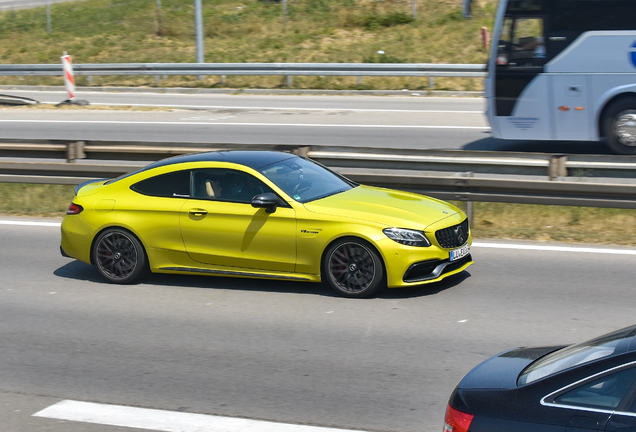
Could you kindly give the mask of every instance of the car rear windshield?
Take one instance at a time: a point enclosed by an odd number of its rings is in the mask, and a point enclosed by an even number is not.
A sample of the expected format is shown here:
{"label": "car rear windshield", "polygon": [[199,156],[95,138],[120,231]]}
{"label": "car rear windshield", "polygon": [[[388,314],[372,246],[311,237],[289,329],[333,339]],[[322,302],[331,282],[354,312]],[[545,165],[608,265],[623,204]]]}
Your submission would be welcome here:
{"label": "car rear windshield", "polygon": [[544,377],[549,376],[573,367],[579,365],[591,362],[595,360],[624,353],[636,349],[636,326],[632,326],[585,342],[569,346],[551,353],[539,359],[523,370],[518,379],[518,385],[525,385]]}

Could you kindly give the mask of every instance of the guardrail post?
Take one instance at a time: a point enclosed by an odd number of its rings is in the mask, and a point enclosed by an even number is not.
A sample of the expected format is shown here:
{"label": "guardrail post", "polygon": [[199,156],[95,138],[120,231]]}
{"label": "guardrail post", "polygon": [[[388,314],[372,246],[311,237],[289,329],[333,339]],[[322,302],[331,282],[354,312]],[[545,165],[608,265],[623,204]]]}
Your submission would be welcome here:
{"label": "guardrail post", "polygon": [[292,86],[292,79],[291,75],[287,75],[287,86],[290,87]]}
{"label": "guardrail post", "polygon": [[76,142],[71,142],[67,144],[67,163],[73,163],[77,159],[82,159],[86,158],[84,149],[85,143],[84,141],[78,141]]}
{"label": "guardrail post", "polygon": [[358,75],[360,76],[357,76],[357,85],[360,85],[362,81],[362,76]]}
{"label": "guardrail post", "polygon": [[550,158],[549,166],[548,171],[549,180],[552,181],[559,177],[567,177],[567,167],[566,169],[567,156],[555,155]]}
{"label": "guardrail post", "polygon": [[[474,205],[473,201],[466,201],[466,212],[469,224],[469,228],[473,226],[474,216]],[[472,178],[474,177],[474,173],[472,172],[467,172],[465,174],[467,178]],[[467,182],[469,181],[468,179]]]}
{"label": "guardrail post", "polygon": [[311,147],[309,146],[301,146],[303,147],[299,147],[293,150],[292,151],[293,154],[296,154],[307,158],[311,150]]}

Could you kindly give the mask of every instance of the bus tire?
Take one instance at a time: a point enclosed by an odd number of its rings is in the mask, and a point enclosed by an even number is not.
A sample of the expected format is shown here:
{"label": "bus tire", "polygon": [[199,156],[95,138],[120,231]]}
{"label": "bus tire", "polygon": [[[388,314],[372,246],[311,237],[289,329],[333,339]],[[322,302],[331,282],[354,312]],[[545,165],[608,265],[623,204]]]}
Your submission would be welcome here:
{"label": "bus tire", "polygon": [[603,128],[606,140],[606,144],[614,153],[630,155],[636,154],[636,96],[628,96],[620,99],[612,103],[607,109],[603,121]]}

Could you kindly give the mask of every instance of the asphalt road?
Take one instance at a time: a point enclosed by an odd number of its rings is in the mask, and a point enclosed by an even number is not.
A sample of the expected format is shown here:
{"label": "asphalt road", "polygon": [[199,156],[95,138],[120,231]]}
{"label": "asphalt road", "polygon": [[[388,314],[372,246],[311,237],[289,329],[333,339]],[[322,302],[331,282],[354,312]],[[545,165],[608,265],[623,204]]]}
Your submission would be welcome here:
{"label": "asphalt road", "polygon": [[[599,143],[577,142],[543,142],[504,141],[492,138],[484,113],[485,104],[482,98],[433,97],[409,96],[349,96],[206,94],[172,94],[83,92],[77,96],[94,105],[164,107],[171,109],[147,111],[110,111],[79,109],[74,110],[44,109],[15,110],[8,108],[1,111],[0,138],[27,139],[118,140],[162,142],[269,144],[362,146],[374,148],[411,148],[564,153],[583,153],[604,154],[608,151]],[[7,94],[29,97],[45,103],[59,103],[67,97],[64,92],[31,92],[15,90],[1,90]]]}
{"label": "asphalt road", "polygon": [[476,264],[457,277],[425,288],[386,291],[375,299],[359,300],[336,297],[323,285],[208,277],[155,275],[137,286],[115,286],[104,283],[90,266],[59,256],[59,228],[0,225],[0,415],[6,431],[99,432],[134,430],[32,417],[38,411],[63,399],[68,399],[194,413],[212,414],[372,431],[440,432],[448,396],[459,379],[478,362],[511,347],[570,343],[633,324],[634,255],[563,252],[473,247]]}

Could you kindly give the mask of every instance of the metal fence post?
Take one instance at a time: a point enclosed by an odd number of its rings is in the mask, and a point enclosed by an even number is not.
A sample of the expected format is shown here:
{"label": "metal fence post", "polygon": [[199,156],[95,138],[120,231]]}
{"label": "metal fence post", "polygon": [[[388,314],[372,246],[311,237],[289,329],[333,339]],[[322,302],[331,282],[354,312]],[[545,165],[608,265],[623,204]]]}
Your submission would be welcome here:
{"label": "metal fence post", "polygon": [[[469,224],[469,228],[473,226],[474,216],[474,205],[473,201],[468,200],[470,201],[466,201],[466,212]],[[466,172],[466,177],[470,179],[474,177],[474,173],[472,172]]]}
{"label": "metal fence post", "polygon": [[84,149],[85,141],[78,141],[76,142],[69,142],[66,147],[67,153],[67,163],[73,163],[77,159],[81,159],[85,158],[85,154]]}
{"label": "metal fence post", "polygon": [[[195,0],[195,20],[196,42],[196,51],[197,63],[205,63],[204,56],[203,30],[202,15],[202,9],[201,0]],[[201,80],[204,78],[203,75],[199,75],[197,79]]]}
{"label": "metal fence post", "polygon": [[549,161],[548,172],[548,176],[550,181],[554,180],[559,177],[567,177],[567,167],[566,169],[567,156],[562,156],[556,155],[558,156],[552,156]]}

